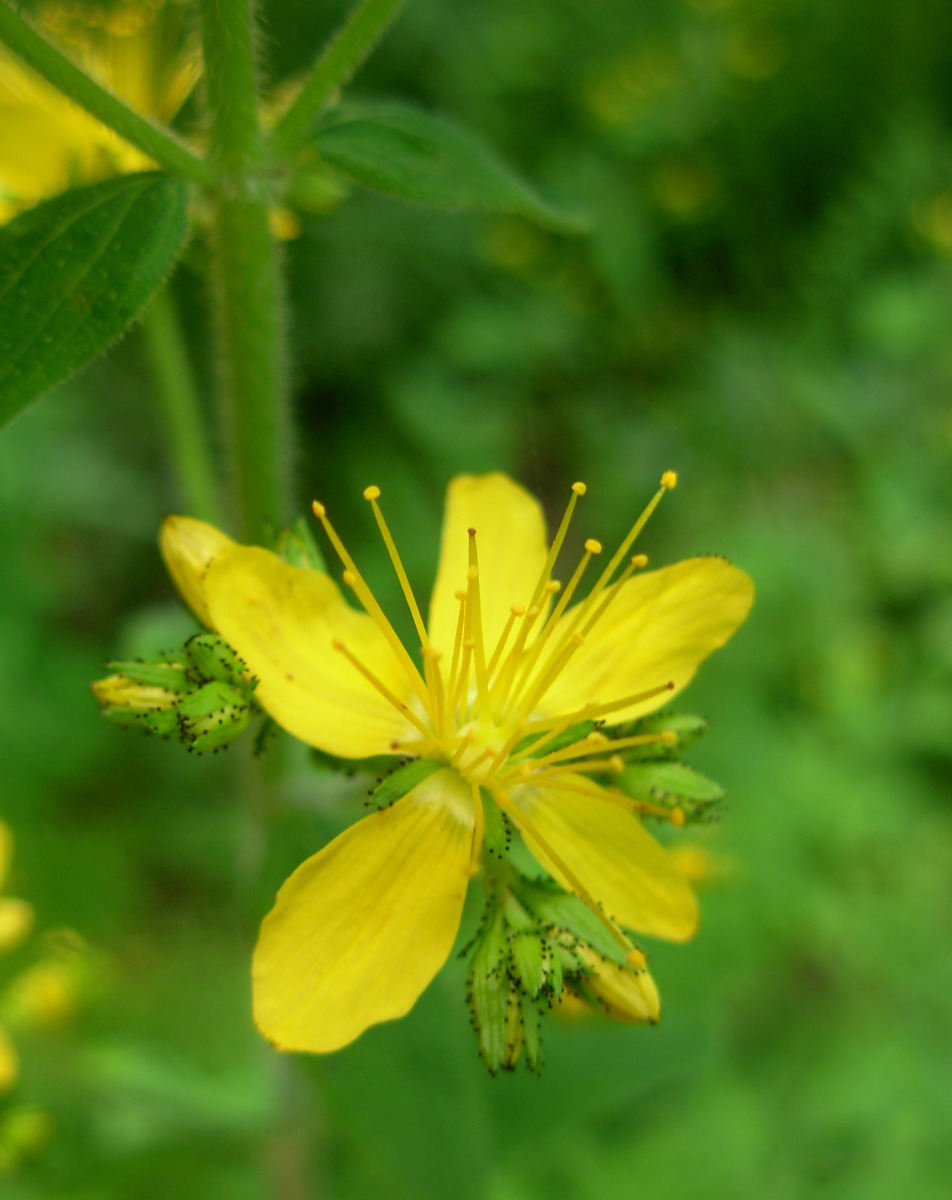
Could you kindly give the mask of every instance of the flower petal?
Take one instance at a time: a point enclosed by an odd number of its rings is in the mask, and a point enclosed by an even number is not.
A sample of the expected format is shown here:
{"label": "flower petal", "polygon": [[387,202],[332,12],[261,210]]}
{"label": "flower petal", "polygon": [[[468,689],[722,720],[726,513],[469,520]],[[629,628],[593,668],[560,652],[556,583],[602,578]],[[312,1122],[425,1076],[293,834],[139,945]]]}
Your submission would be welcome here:
{"label": "flower petal", "polygon": [[261,1031],[280,1049],[328,1052],[348,1044],[371,1025],[405,1015],[448,957],[458,930],[468,879],[474,824],[471,792],[452,771],[440,771],[432,775],[397,803],[358,822],[298,868],[280,889],[275,906],[263,923],[253,962],[254,1016]]}
{"label": "flower petal", "polygon": [[459,603],[454,594],[466,587],[468,564],[468,529],[475,529],[480,571],[479,576],[483,635],[487,657],[491,654],[514,604],[529,604],[545,562],[547,551],[545,518],[540,505],[526,490],[500,472],[483,476],[459,476],[450,483],[447,491],[439,565],[431,601],[428,629],[432,645],[448,656],[452,654],[459,613]]}
{"label": "flower petal", "polygon": [[[695,896],[663,847],[646,831],[637,816],[623,806],[593,793],[592,784],[581,777],[565,776],[565,784],[586,789],[586,794],[549,787],[516,787],[511,790],[512,816],[533,856],[565,889],[576,892],[576,882],[622,926],[646,934],[677,941],[689,939],[696,930],[698,916]],[[530,827],[568,870],[563,871],[531,834]]]}
{"label": "flower petal", "polygon": [[[728,640],[750,611],[754,593],[750,577],[721,558],[695,558],[630,579],[621,588],[602,617],[538,703],[536,712],[545,715],[573,712],[590,703],[604,704],[671,682],[673,689],[614,713],[607,718],[609,724],[630,720],[664,705],[690,682],[702,660]],[[569,621],[576,609],[570,609],[561,620]],[[559,645],[557,628],[552,634],[554,645]]]}
{"label": "flower petal", "polygon": [[[391,753],[391,743],[414,732],[404,712],[411,685],[396,656],[370,617],[351,608],[329,576],[314,570],[289,566],[275,555],[259,548],[234,546],[216,556],[205,577],[204,593],[214,628],[233,646],[259,681],[254,698],[283,727],[310,745],[342,757],[362,757]],[[389,702],[333,644],[337,639],[395,695],[403,709]]]}
{"label": "flower petal", "polygon": [[167,517],[163,523],[160,535],[160,548],[168,569],[181,595],[200,621],[207,626],[212,625],[204,594],[204,579],[210,563],[223,550],[236,544],[229,537],[213,526],[191,518],[172,515]]}
{"label": "flower petal", "polygon": [[13,949],[24,941],[32,929],[34,920],[34,909],[26,900],[4,896],[0,900],[0,953],[4,953]]}
{"label": "flower petal", "polygon": [[660,1017],[660,998],[654,979],[647,970],[621,966],[601,957],[588,947],[580,944],[575,951],[592,973],[584,978],[584,986],[596,998],[607,1014],[616,1020],[627,1022],[657,1022]]}

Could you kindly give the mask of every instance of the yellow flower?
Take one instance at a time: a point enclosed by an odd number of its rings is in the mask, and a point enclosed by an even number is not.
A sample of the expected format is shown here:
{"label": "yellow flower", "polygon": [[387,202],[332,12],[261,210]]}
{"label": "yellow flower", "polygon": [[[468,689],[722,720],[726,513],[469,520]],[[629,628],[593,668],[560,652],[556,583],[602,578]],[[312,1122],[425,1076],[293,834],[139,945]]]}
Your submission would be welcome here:
{"label": "yellow flower", "polygon": [[[351,608],[329,575],[287,564],[267,550],[236,545],[208,526],[179,516],[166,521],[161,544],[172,575],[196,612],[232,645],[258,680],[256,700],[278,723],[308,744],[338,757],[361,758],[388,754],[427,760],[433,770],[397,802],[361,820],[303,863],[287,880],[263,923],[253,962],[254,1014],[263,1033],[281,1049],[331,1051],[349,1043],[368,1026],[405,1015],[449,955],[458,930],[467,884],[481,863],[486,805],[493,802],[509,818],[542,868],[591,907],[636,967],[645,963],[622,929],[674,940],[688,939],[696,929],[697,909],[690,887],[637,815],[645,806],[595,781],[618,767],[616,752],[649,739],[632,735],[609,743],[604,730],[649,713],[687,685],[702,660],[730,637],[749,611],[754,590],[748,577],[723,560],[705,556],[646,573],[644,555],[629,556],[633,542],[675,476],[671,473],[582,601],[573,604],[580,580],[602,546],[589,538],[580,563],[563,587],[552,574],[583,485],[576,484],[556,536],[548,550],[542,508],[525,490],[501,474],[457,478],[448,489],[438,572],[425,624],[373,487],[364,491],[393,563],[422,649],[418,658],[403,645],[320,504],[313,507],[344,565],[343,580],[365,610]],[[620,981],[603,974],[597,984],[608,1007],[637,1008]],[[568,729],[595,720],[602,726],[566,747],[559,740]],[[642,980],[643,1009],[657,1011]]]}
{"label": "yellow flower", "polygon": [[[0,46],[0,124],[4,130],[0,151],[0,223],[21,210],[72,186],[151,167],[153,162],[52,87]],[[177,0],[150,4],[126,0],[107,9],[88,4],[43,4],[35,14],[40,25],[80,66],[143,115],[166,122],[173,119],[200,75],[200,55],[183,40],[185,5]]]}
{"label": "yellow flower", "polygon": [[[27,902],[16,898],[0,897],[0,952],[12,949],[27,937],[33,925],[33,909]],[[19,1067],[16,1052],[4,1029],[0,1025],[0,1095],[12,1087],[18,1077]],[[0,820],[0,887],[4,884],[12,854],[12,836],[8,827]]]}

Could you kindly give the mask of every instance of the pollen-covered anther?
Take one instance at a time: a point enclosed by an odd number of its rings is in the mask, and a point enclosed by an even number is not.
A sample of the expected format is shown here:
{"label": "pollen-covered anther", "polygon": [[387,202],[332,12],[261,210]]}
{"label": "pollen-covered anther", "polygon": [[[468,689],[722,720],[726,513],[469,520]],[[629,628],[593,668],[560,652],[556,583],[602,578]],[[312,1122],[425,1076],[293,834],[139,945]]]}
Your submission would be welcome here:
{"label": "pollen-covered anther", "polygon": [[602,543],[593,538],[587,538],[584,543],[584,548],[587,553],[594,555],[600,554],[603,549]]}
{"label": "pollen-covered anther", "polygon": [[587,485],[583,482],[577,481],[572,484],[571,491],[577,496],[584,496],[587,490]]}
{"label": "pollen-covered anther", "polygon": [[678,736],[674,731],[666,730],[659,733],[659,738],[662,743],[669,744],[675,744],[678,740]]}
{"label": "pollen-covered anther", "polygon": [[677,473],[669,469],[668,471],[664,472],[661,478],[660,486],[668,490],[673,490],[677,485]]}
{"label": "pollen-covered anther", "polygon": [[680,828],[684,826],[686,821],[686,817],[684,811],[679,807],[675,807],[670,812],[670,820],[674,826]]}
{"label": "pollen-covered anther", "polygon": [[326,516],[326,506],[322,503],[316,500],[312,501],[312,511],[317,518],[322,519]]}
{"label": "pollen-covered anther", "polygon": [[561,581],[552,578],[545,586],[545,591],[549,596],[554,595],[560,591],[562,586]]}
{"label": "pollen-covered anther", "polygon": [[642,569],[648,565],[649,559],[646,554],[637,554],[632,557],[630,561],[631,565],[637,569]]}
{"label": "pollen-covered anther", "polygon": [[363,492],[363,498],[368,501],[373,501],[379,499],[382,490],[376,485],[368,485]]}
{"label": "pollen-covered anther", "polygon": [[519,604],[510,605],[510,613],[515,617],[520,617],[526,615],[526,609],[524,605]]}
{"label": "pollen-covered anther", "polygon": [[342,580],[345,585],[351,588],[355,588],[357,583],[357,577],[355,573],[349,569],[345,569],[342,573]]}
{"label": "pollen-covered anther", "polygon": [[621,773],[624,769],[625,766],[623,758],[619,755],[613,755],[608,761],[609,769],[615,773]]}

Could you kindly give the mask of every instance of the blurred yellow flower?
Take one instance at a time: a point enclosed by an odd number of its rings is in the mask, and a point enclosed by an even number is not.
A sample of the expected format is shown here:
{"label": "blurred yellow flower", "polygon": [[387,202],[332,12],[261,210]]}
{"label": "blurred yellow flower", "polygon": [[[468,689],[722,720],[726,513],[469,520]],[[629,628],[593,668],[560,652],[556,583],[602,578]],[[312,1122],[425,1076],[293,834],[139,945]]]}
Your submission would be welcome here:
{"label": "blurred yellow flower", "polygon": [[[486,796],[508,816],[541,866],[591,908],[638,968],[645,963],[622,929],[680,941],[694,933],[698,909],[688,884],[637,816],[647,807],[592,779],[616,769],[615,752],[647,739],[622,736],[611,743],[599,730],[559,749],[556,739],[577,723],[596,720],[610,727],[650,713],[687,684],[704,658],[724,643],[748,614],[754,592],[748,576],[721,559],[706,556],[648,573],[644,555],[629,556],[632,544],[675,475],[671,472],[582,602],[569,606],[600,544],[589,538],[581,561],[563,588],[552,574],[583,484],[576,484],[554,540],[548,550],[542,508],[524,489],[501,474],[456,478],[448,489],[438,573],[425,625],[373,487],[365,489],[409,609],[422,652],[418,660],[401,641],[320,504],[313,507],[344,565],[343,580],[365,610],[353,610],[327,574],[289,565],[267,550],[237,545],[209,526],[178,516],[166,520],[161,547],[174,579],[194,610],[232,645],[259,681],[255,699],[282,726],[313,747],[346,759],[392,754],[418,760],[419,780],[401,799],[355,824],[299,867],[284,884],[261,930],[253,965],[255,1017],[263,1033],[281,1049],[331,1051],[349,1043],[370,1025],[405,1015],[449,955],[459,927],[467,884],[482,860]],[[616,1015],[657,1015],[657,994],[649,976],[596,971],[594,989]]]}
{"label": "blurred yellow flower", "polygon": [[[0,952],[11,950],[28,936],[33,924],[33,909],[26,901],[0,895]],[[18,1076],[19,1068],[16,1052],[4,1029],[0,1025],[0,1095],[12,1087]],[[4,884],[12,856],[13,842],[11,833],[7,825],[0,820],[0,889]]]}
{"label": "blurred yellow flower", "polygon": [[[55,89],[0,46],[0,122],[4,131],[0,149],[0,221],[5,221],[23,209],[72,186],[93,182],[114,174],[144,170],[154,163]],[[35,13],[38,23],[77,64],[143,115],[167,122],[175,116],[201,73],[200,55],[184,36],[186,9],[183,0],[162,0],[148,4],[138,0],[124,0],[106,9],[93,4],[45,3]]]}

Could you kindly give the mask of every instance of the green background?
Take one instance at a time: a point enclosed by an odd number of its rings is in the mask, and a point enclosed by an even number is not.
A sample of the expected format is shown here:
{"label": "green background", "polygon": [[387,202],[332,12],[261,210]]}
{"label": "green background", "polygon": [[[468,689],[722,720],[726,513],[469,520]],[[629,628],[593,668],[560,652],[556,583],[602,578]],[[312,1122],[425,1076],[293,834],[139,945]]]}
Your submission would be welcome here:
{"label": "green background", "polygon": [[[81,1003],[61,1028],[18,1032],[23,1079],[0,1111],[40,1104],[56,1122],[49,1145],[0,1185],[11,1200],[485,1197],[491,1200],[811,1197],[945,1199],[952,1174],[952,826],[952,269],[952,19],[946,0],[598,0],[411,1],[353,90],[354,98],[401,97],[477,128],[549,196],[591,215],[591,234],[565,238],[515,218],[442,214],[358,193],[286,246],[300,439],[296,452],[301,512],[318,495],[384,595],[397,599],[360,490],[376,482],[414,583],[425,596],[434,568],[444,486],[455,473],[504,469],[537,493],[556,518],[574,478],[590,485],[574,535],[618,541],[669,467],[681,475],[641,542],[656,565],[708,550],[726,555],[754,576],[759,598],[747,626],[705,667],[679,707],[711,716],[713,730],[690,757],[729,789],[726,819],[701,837],[723,869],[702,891],[703,928],[691,945],[650,947],[665,1011],[659,1028],[549,1022],[544,1076],[486,1077],[466,1018],[461,964],[452,961],[409,1016],[327,1059],[277,1058],[250,1025],[248,963],[256,923],[289,870],[359,812],[363,783],[318,776],[294,747],[278,745],[271,761],[288,771],[265,812],[236,783],[242,750],[202,761],[105,724],[87,687],[109,658],[170,644],[190,629],[156,553],[158,522],[178,504],[139,334],[0,435],[0,812],[18,839],[10,890],[36,905],[39,936],[0,966],[0,981],[42,954],[45,932],[69,926],[91,946]],[[345,7],[285,0],[266,6],[266,61],[275,80],[303,66]],[[196,239],[174,282],[205,383],[214,363]]]}

